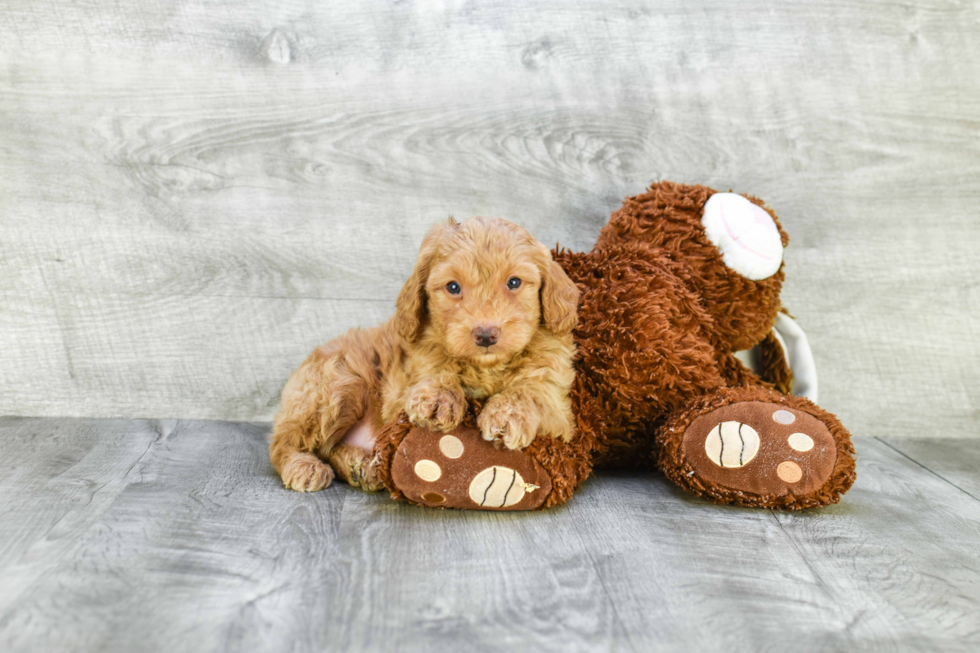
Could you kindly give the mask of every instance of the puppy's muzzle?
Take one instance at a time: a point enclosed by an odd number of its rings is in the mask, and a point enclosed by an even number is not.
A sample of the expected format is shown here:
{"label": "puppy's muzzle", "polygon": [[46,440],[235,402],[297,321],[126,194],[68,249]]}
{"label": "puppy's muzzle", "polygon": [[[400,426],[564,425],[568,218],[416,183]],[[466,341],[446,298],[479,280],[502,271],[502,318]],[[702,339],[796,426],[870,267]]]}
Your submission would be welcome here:
{"label": "puppy's muzzle", "polygon": [[496,343],[500,334],[500,329],[496,326],[479,326],[473,329],[473,336],[476,343],[479,347],[489,347]]}

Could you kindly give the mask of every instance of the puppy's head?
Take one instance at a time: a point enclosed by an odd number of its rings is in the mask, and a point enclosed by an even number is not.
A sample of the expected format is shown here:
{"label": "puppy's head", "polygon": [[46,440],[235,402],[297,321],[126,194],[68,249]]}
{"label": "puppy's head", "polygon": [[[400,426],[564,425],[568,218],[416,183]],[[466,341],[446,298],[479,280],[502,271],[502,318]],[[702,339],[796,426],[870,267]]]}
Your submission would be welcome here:
{"label": "puppy's head", "polygon": [[523,228],[500,218],[474,217],[462,223],[453,220],[433,228],[424,239],[414,272],[403,288],[397,300],[396,323],[401,336],[412,343],[423,337],[441,346],[452,356],[483,366],[493,365],[507,360],[524,350],[538,329],[546,329],[557,335],[567,335],[576,323],[578,290],[547,250]]}

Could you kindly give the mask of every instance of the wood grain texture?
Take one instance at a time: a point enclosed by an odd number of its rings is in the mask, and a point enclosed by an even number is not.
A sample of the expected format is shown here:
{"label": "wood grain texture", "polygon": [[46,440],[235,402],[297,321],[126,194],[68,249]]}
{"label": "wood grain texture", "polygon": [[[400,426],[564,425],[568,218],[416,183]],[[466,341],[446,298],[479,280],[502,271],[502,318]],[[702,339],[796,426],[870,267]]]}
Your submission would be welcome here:
{"label": "wood grain texture", "polygon": [[0,414],[269,419],[287,375],[315,345],[355,325],[372,325],[388,315],[426,227],[448,215],[497,214],[526,224],[542,241],[586,249],[621,198],[663,178],[756,194],[769,201],[791,233],[784,301],[810,335],[821,376],[821,402],[859,435],[975,438],[980,431],[980,284],[978,197],[980,180],[980,8],[976,2],[939,0],[910,4],[821,1],[806,3],[668,1],[444,3],[171,1],[127,3],[0,0],[0,397]]}
{"label": "wood grain texture", "polygon": [[429,511],[338,485],[308,496],[284,490],[269,465],[265,442],[269,424],[174,421],[0,418],[0,649],[9,652],[50,650],[97,651],[461,651],[579,651],[723,650],[728,651],[922,650],[969,651],[980,645],[980,575],[975,550],[980,537],[980,502],[897,448],[925,448],[943,460],[976,455],[966,440],[888,442],[860,437],[858,482],[842,504],[806,514],[721,507],[688,497],[655,474],[605,474],[589,481],[568,505],[538,514]]}

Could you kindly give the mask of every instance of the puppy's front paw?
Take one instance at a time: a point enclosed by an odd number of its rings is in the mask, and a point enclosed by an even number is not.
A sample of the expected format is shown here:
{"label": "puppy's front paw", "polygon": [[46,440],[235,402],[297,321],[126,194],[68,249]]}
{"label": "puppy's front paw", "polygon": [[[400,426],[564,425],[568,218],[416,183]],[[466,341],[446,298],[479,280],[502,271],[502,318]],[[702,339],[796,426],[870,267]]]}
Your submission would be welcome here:
{"label": "puppy's front paw", "polygon": [[517,450],[527,447],[536,437],[537,427],[537,421],[531,407],[521,402],[514,402],[497,396],[486,403],[477,420],[482,436],[485,440],[501,440],[508,449]]}
{"label": "puppy's front paw", "polygon": [[433,384],[418,384],[410,391],[406,404],[405,409],[411,422],[419,426],[446,431],[457,427],[461,422],[465,413],[466,407],[465,397],[462,390]]}

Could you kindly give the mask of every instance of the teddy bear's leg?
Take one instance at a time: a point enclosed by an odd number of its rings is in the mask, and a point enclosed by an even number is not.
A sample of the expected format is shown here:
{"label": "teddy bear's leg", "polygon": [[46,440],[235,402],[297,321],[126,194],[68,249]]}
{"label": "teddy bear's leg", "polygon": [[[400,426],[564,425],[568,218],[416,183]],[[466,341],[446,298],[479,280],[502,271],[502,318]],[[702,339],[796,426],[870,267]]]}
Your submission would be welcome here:
{"label": "teddy bear's leg", "polygon": [[671,416],[658,432],[655,456],[658,467],[675,483],[696,494],[720,503],[759,507],[797,509],[814,508],[838,502],[855,480],[854,450],[848,432],[836,417],[802,397],[793,397],[762,387],[724,388],[695,401]]}
{"label": "teddy bear's leg", "polygon": [[428,507],[502,511],[543,509],[566,501],[574,489],[591,471],[591,461],[584,447],[545,438],[538,438],[524,450],[510,450],[483,439],[471,420],[446,433],[412,425],[404,415],[383,429],[375,448],[375,456],[380,479],[393,497]]}
{"label": "teddy bear's leg", "polygon": [[651,185],[647,192],[627,199],[599,234],[596,250],[619,245],[637,245],[669,253],[671,258],[686,265],[685,280],[715,318],[718,338],[732,351],[748,349],[760,342],[770,331],[781,305],[779,296],[784,275],[781,265],[783,248],[790,242],[774,213],[765,208],[761,200],[732,193],[719,193],[705,186],[679,184],[665,181]]}

